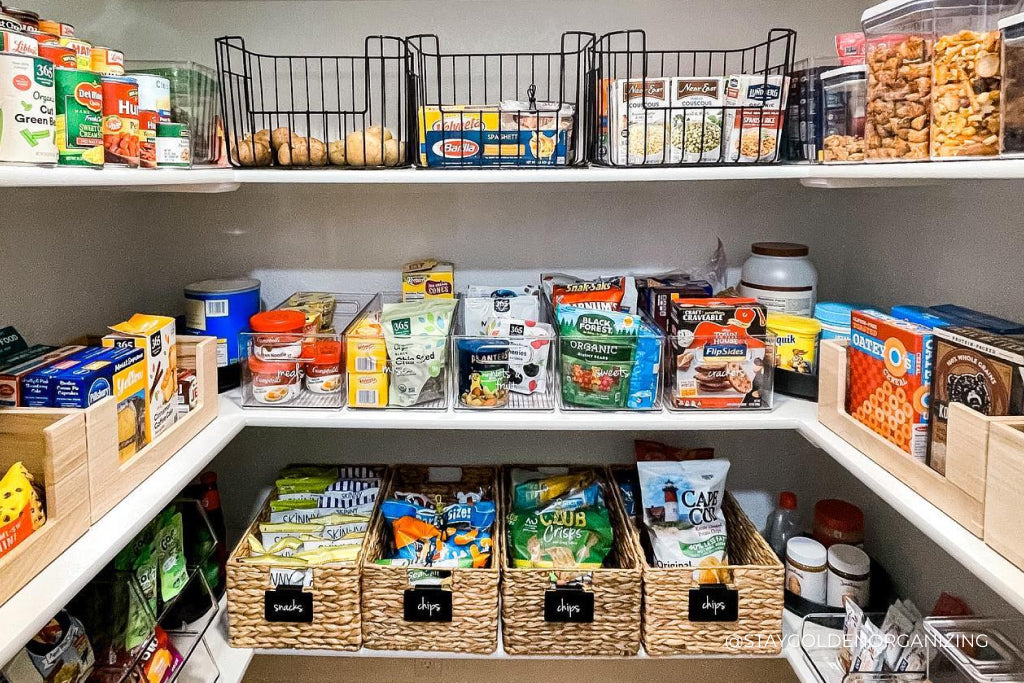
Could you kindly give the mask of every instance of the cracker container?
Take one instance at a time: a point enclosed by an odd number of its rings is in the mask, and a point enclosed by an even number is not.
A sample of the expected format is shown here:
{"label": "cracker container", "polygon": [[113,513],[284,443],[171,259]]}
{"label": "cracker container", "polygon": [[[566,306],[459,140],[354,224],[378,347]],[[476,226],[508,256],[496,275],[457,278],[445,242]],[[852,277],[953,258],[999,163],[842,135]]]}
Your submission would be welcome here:
{"label": "cracker container", "polygon": [[999,22],[1002,42],[1002,66],[1001,101],[1002,105],[1001,126],[1001,157],[1024,157],[1024,12],[1005,18]]}
{"label": "cracker container", "polygon": [[864,131],[867,85],[867,67],[863,65],[852,65],[828,71],[821,75],[821,83],[824,117],[823,162],[827,164],[834,163],[857,163],[865,161],[864,140]]}

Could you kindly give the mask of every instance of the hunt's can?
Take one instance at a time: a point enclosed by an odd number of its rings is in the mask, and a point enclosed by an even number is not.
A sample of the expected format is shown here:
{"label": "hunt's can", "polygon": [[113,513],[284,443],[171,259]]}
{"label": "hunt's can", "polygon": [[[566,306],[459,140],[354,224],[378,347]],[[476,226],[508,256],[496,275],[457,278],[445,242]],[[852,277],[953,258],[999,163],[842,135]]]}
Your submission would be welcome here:
{"label": "hunt's can", "polygon": [[191,164],[190,133],[187,124],[162,122],[157,124],[156,135],[156,159],[158,168],[189,168]]}
{"label": "hunt's can", "polygon": [[75,38],[75,30],[72,25],[50,20],[40,19],[37,26],[40,31],[59,37]]}
{"label": "hunt's can", "polygon": [[103,124],[104,155],[106,164],[133,167],[139,167],[139,98],[138,83],[134,78],[114,76],[101,76]]}
{"label": "hunt's can", "polygon": [[92,65],[92,59],[91,55],[92,51],[92,45],[85,41],[76,38],[66,37],[60,37],[59,40],[60,45],[71,48],[76,52],[77,58],[77,68],[84,70],[90,70]]}
{"label": "hunt's can", "polygon": [[77,55],[74,50],[55,44],[41,44],[38,46],[39,52],[39,56],[46,58],[53,62],[56,68],[73,69],[77,69]]}
{"label": "hunt's can", "polygon": [[55,72],[56,112],[56,140],[59,153],[59,165],[102,168],[104,164],[103,105],[101,78],[98,74],[73,69],[57,68]]}
{"label": "hunt's can", "polygon": [[157,168],[156,144],[157,126],[160,122],[170,122],[170,84],[169,79],[149,74],[132,74],[132,78],[136,79],[138,83],[139,103],[139,144],[140,166],[144,168]]}
{"label": "hunt's can", "polygon": [[52,62],[39,57],[11,54],[0,54],[0,161],[12,163],[35,164],[56,164],[58,155],[54,137],[55,132],[54,69]]}
{"label": "hunt's can", "polygon": [[114,75],[116,76],[125,74],[125,63],[124,54],[117,50],[111,48],[99,46],[93,46],[91,54],[91,70],[102,75]]}
{"label": "hunt's can", "polygon": [[30,56],[39,56],[38,43],[35,38],[22,32],[2,27],[0,27],[0,52],[20,54]]}

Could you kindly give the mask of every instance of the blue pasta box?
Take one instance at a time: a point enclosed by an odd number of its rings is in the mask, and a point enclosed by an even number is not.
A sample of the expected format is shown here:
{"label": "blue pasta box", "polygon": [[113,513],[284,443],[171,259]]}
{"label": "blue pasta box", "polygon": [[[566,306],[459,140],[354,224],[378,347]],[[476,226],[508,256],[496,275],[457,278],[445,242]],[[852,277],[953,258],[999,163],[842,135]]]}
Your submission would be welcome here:
{"label": "blue pasta box", "polygon": [[65,370],[57,376],[53,391],[53,407],[85,409],[106,397],[114,395],[115,376],[136,369],[145,362],[145,349],[121,347],[112,349],[107,348],[85,363]]}
{"label": "blue pasta box", "polygon": [[491,105],[465,106],[424,106],[419,109],[419,131],[420,164],[428,167],[497,166],[543,166],[566,165],[569,161],[569,151],[573,112],[567,104],[550,111],[545,109],[533,113],[517,110],[503,111],[500,107]]}
{"label": "blue pasta box", "polygon": [[38,369],[20,378],[21,404],[26,407],[54,407],[54,390],[56,386],[58,377],[67,371],[86,364],[102,355],[107,350],[102,347],[88,347],[72,354],[52,364]]}

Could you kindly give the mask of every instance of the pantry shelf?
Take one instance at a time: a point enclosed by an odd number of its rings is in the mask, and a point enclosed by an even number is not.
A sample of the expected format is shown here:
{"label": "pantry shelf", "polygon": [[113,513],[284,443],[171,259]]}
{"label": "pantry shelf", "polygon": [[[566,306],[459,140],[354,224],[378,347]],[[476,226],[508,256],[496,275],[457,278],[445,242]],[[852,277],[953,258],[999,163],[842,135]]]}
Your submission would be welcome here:
{"label": "pantry shelf", "polygon": [[59,187],[84,187],[131,191],[190,193],[219,193],[233,191],[239,187],[231,169],[223,168],[163,169],[136,169],[112,167],[101,169],[58,167],[54,168],[15,166],[0,167],[0,188]]}

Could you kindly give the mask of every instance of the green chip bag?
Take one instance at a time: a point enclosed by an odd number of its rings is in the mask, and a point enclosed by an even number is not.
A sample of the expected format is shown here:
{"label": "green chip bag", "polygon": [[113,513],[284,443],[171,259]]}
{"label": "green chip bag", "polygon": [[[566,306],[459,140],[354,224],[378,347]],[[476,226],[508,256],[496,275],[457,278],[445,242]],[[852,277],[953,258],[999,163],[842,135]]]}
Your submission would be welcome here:
{"label": "green chip bag", "polygon": [[508,516],[509,538],[512,550],[513,566],[519,568],[592,569],[601,568],[613,542],[613,533],[607,509],[603,507],[593,507],[584,509],[568,510],[557,509],[546,512],[513,511]]}
{"label": "green chip bag", "polygon": [[164,602],[170,601],[181,592],[188,580],[183,541],[183,526],[182,515],[173,508],[168,508],[161,513],[155,539],[159,580],[159,598]]}

